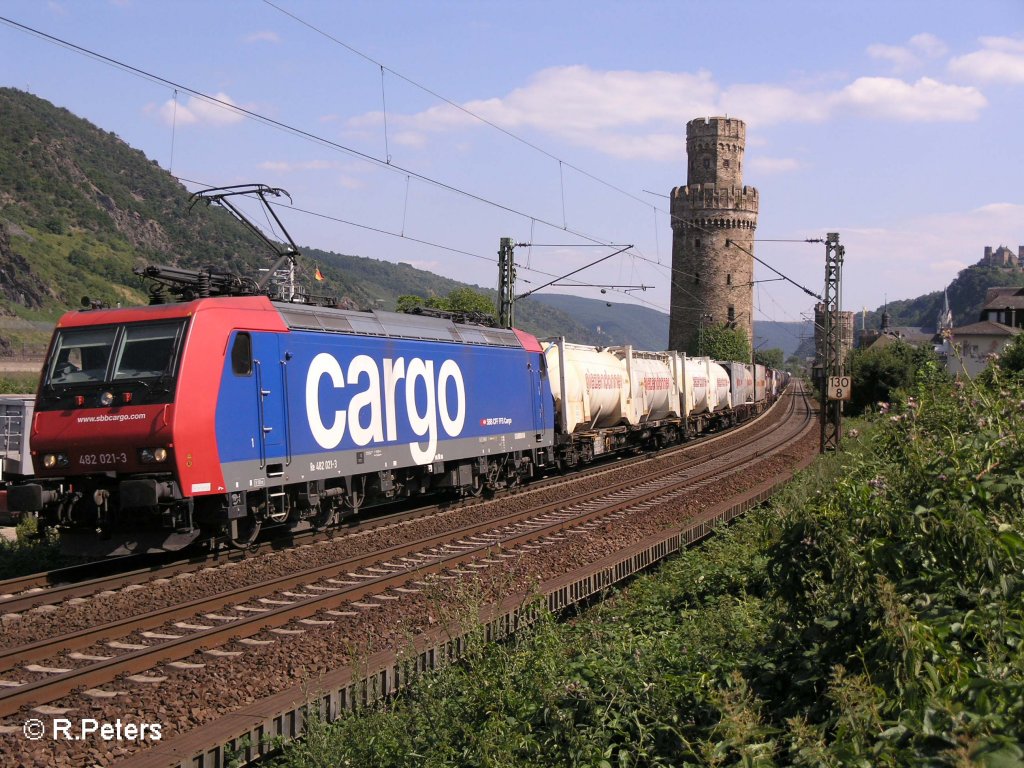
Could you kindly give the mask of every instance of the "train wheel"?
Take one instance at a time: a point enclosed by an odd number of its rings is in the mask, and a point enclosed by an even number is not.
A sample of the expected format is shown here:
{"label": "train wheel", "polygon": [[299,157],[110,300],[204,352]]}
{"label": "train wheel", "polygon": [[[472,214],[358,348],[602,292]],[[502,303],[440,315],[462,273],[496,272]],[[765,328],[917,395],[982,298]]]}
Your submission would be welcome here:
{"label": "train wheel", "polygon": [[262,526],[262,521],[257,519],[254,516],[250,515],[231,523],[231,533],[229,536],[230,545],[234,548],[244,550],[252,546],[255,542],[258,536]]}
{"label": "train wheel", "polygon": [[475,475],[472,484],[463,488],[466,495],[476,498],[480,497],[484,489],[484,479],[479,475]]}
{"label": "train wheel", "polygon": [[333,505],[329,505],[321,504],[317,512],[313,518],[313,527],[318,531],[323,531],[337,522],[336,511]]}

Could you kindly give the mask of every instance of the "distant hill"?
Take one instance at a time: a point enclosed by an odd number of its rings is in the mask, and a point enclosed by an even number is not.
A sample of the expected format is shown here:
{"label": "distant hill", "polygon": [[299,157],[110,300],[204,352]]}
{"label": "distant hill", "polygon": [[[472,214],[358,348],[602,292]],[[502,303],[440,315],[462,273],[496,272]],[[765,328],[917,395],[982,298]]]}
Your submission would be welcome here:
{"label": "distant hill", "polygon": [[[0,353],[45,340],[47,332],[39,330],[38,323],[53,322],[65,310],[79,306],[82,295],[111,304],[146,304],[148,287],[131,270],[139,265],[164,264],[187,268],[212,266],[244,275],[254,275],[271,260],[266,247],[226,212],[215,206],[197,205],[189,212],[189,192],[177,180],[119,138],[42,99],[16,89],[0,88],[0,111],[5,125],[0,134],[0,313],[27,322],[6,324],[0,339]],[[399,294],[444,295],[463,284],[406,265],[304,248],[304,258],[316,262],[327,279],[324,284],[311,285],[311,269],[302,270],[301,289],[322,294],[325,286],[351,307],[393,309]],[[583,342],[600,343],[601,337],[553,306],[527,300],[517,307],[520,326],[538,335],[562,334]],[[471,286],[492,296],[495,292]]]}
{"label": "distant hill", "polygon": [[754,324],[754,345],[756,350],[763,350],[777,348],[783,350],[783,360],[796,353],[802,342],[809,338],[813,340],[813,325],[812,321],[794,322],[759,321]]}
{"label": "distant hill", "polygon": [[[948,295],[955,326],[971,324],[979,319],[987,289],[991,287],[1014,286],[1024,287],[1024,272],[1015,269],[986,266],[975,264],[961,270],[947,288]],[[887,306],[891,325],[935,329],[936,321],[943,304],[943,291],[937,291],[910,299],[889,301]],[[879,328],[884,307],[867,312],[865,323],[867,328]],[[862,318],[858,318],[856,325],[860,327]]]}
{"label": "distant hill", "polygon": [[[271,259],[264,245],[222,209],[200,205],[188,212],[188,190],[155,163],[111,133],[35,96],[12,88],[0,88],[0,111],[5,125],[0,133],[0,315],[9,319],[0,326],[0,354],[44,344],[49,332],[43,329],[69,308],[78,307],[83,295],[112,304],[145,304],[147,286],[131,272],[135,266],[166,264],[188,268],[212,266],[250,276]],[[538,294],[516,305],[516,325],[540,337],[563,335],[577,342],[604,345],[631,344],[642,349],[664,349],[668,342],[668,315],[642,306],[553,294]],[[302,270],[302,289],[321,294],[324,286],[352,307],[393,309],[399,295],[442,296],[465,284],[402,264],[308,248],[301,251],[307,260],[317,263],[328,281],[311,285],[311,269]],[[1024,272],[975,265],[962,271],[948,288],[956,324],[976,321],[988,286],[1024,285]],[[942,301],[941,292],[888,303],[893,325],[933,327]],[[811,331],[811,324],[763,322],[755,325],[755,348],[782,348],[787,358]],[[867,328],[878,328],[882,307],[867,313]],[[496,299],[492,288],[470,287]]]}
{"label": "distant hill", "polygon": [[[0,327],[0,354],[43,345],[48,336],[47,325],[69,308],[79,307],[82,295],[114,305],[145,304],[148,287],[131,269],[154,263],[190,268],[211,266],[250,276],[271,260],[266,247],[224,210],[199,204],[190,211],[188,189],[140,152],[117,137],[36,96],[10,88],[0,88],[0,112],[4,117],[4,130],[0,132],[0,314],[9,317]],[[628,344],[643,349],[665,349],[668,342],[668,316],[645,307],[556,294],[537,295],[516,304],[516,325],[540,337],[563,336],[576,342],[606,346]],[[403,264],[301,247],[307,266],[300,278],[301,288],[313,293],[329,291],[354,307],[393,309],[399,295],[442,296],[465,284]],[[327,280],[321,284],[312,284],[309,263],[316,263]],[[767,346],[793,347],[785,333]],[[470,286],[496,300],[494,289]]]}
{"label": "distant hill", "polygon": [[557,309],[569,315],[596,337],[596,341],[590,342],[606,346],[630,344],[642,350],[662,350],[667,348],[668,340],[669,319],[666,314],[643,306],[610,302],[560,294],[536,294],[528,300]]}

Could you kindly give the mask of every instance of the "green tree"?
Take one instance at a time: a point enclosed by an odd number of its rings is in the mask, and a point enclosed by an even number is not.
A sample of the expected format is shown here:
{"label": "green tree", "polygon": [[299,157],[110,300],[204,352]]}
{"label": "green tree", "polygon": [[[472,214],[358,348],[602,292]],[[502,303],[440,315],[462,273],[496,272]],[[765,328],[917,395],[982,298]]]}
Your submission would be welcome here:
{"label": "green tree", "polygon": [[803,372],[805,370],[806,366],[805,360],[796,354],[792,354],[785,360],[784,369],[790,372],[798,374]]}
{"label": "green tree", "polygon": [[486,295],[465,287],[452,289],[446,298],[448,306],[446,308],[452,311],[469,312],[478,312],[484,314],[494,314],[495,308],[493,301]]}
{"label": "green tree", "polygon": [[396,312],[409,312],[417,307],[425,306],[425,300],[419,296],[406,294],[398,297],[396,303]]}
{"label": "green tree", "polygon": [[1019,376],[1024,376],[1024,334],[1019,334],[1014,339],[999,355],[994,364],[1002,372]]}
{"label": "green tree", "polygon": [[859,415],[866,407],[875,403],[891,401],[895,390],[911,386],[918,371],[926,362],[937,360],[931,349],[913,347],[899,340],[881,346],[877,343],[867,350],[855,349],[851,354],[851,365],[852,387],[850,407],[850,415]]}
{"label": "green tree", "polygon": [[701,332],[691,343],[686,353],[693,356],[709,356],[715,360],[736,361],[749,361],[751,357],[751,349],[746,332],[740,329],[723,326],[706,326]]}
{"label": "green tree", "polygon": [[417,307],[421,307],[456,312],[479,313],[493,315],[494,311],[494,306],[491,300],[485,295],[469,288],[460,287],[452,289],[446,297],[440,297],[434,296],[426,298],[415,295],[405,295],[399,296],[396,305],[396,312],[408,312]]}
{"label": "green tree", "polygon": [[755,363],[778,369],[782,369],[784,360],[784,353],[782,349],[778,348],[771,348],[763,350],[755,350],[754,357]]}

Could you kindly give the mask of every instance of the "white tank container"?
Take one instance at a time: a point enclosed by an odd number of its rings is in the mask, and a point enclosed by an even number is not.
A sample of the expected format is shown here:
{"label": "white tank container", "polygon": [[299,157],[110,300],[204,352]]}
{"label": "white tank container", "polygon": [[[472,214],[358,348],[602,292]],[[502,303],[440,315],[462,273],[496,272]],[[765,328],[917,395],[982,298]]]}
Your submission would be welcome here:
{"label": "white tank container", "polygon": [[669,353],[637,351],[628,346],[608,349],[624,362],[629,386],[629,396],[627,402],[627,418],[630,424],[638,425],[663,419],[678,409],[678,392],[670,364]]}
{"label": "white tank container", "polygon": [[711,393],[709,400],[713,397],[712,407],[714,411],[726,410],[732,407],[731,385],[729,373],[721,364],[708,360],[708,371]]}
{"label": "white tank container", "polygon": [[684,395],[684,416],[697,415],[714,410],[714,394],[708,371],[709,358],[680,356],[679,377],[681,391]]}
{"label": "white tank container", "polygon": [[724,363],[724,367],[728,369],[731,381],[732,403],[734,407],[744,404],[753,402],[753,393],[754,381],[751,366],[746,364],[735,362]]}
{"label": "white tank container", "polygon": [[552,394],[555,401],[556,418],[566,433],[615,426],[628,418],[626,404],[629,388],[624,360],[607,351],[601,351],[594,347],[567,343],[564,339],[551,340],[544,352]]}
{"label": "white tank container", "polygon": [[764,402],[766,398],[768,382],[765,366],[758,364],[754,364],[754,402]]}

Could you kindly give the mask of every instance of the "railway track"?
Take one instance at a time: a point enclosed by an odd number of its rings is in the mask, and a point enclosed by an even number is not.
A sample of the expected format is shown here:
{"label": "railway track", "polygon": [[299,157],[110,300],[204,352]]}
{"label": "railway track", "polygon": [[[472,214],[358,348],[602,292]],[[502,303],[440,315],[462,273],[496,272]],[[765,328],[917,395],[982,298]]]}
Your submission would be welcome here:
{"label": "railway track", "polygon": [[[394,588],[418,576],[453,568],[487,555],[494,550],[527,545],[530,540],[613,515],[631,507],[665,498],[699,483],[705,483],[748,462],[766,449],[749,448],[739,457],[696,457],[683,461],[670,471],[659,470],[541,507],[526,514],[519,512],[427,539],[287,575],[277,579],[112,622],[0,652],[0,672],[62,653],[76,653],[108,638],[117,637],[105,652],[129,651],[76,669],[35,665],[29,670],[45,678],[0,692],[0,716],[8,715],[23,706],[54,700],[79,687],[98,684],[118,674],[134,673],[153,666],[152,655],[173,662],[215,642],[235,637],[249,637],[268,627],[277,627],[346,601],[350,602]],[[323,592],[315,595],[287,592],[302,585]],[[223,612],[230,609],[251,614],[226,621]],[[173,638],[173,630],[195,630]],[[270,601],[261,605],[246,605],[254,599]],[[74,661],[88,660],[91,654],[78,654]],[[265,607],[276,602],[285,604],[274,608]],[[223,626],[205,626],[203,620]],[[39,670],[64,670],[47,674]],[[376,569],[368,573],[359,569]]]}
{"label": "railway track", "polygon": [[[181,557],[179,553],[131,555],[75,565],[0,581],[0,615],[18,613],[71,600],[84,599],[103,591],[113,591],[144,584],[156,578],[165,579],[237,562],[278,546],[296,546],[344,535],[352,535],[390,525],[396,525],[447,511],[487,502],[477,499],[469,499],[423,506],[359,518],[346,525],[325,531],[302,533],[279,540],[265,540],[247,551],[221,550]],[[601,475],[606,472],[681,452],[691,452],[702,447],[743,433],[755,423],[749,422],[726,432],[710,433],[695,440],[641,456],[620,458],[576,471],[568,478],[557,476],[543,478],[526,486],[517,487],[513,492],[530,492]]]}
{"label": "railway track", "polygon": [[[728,452],[706,444],[706,453],[729,453],[723,456],[692,456],[673,462],[670,468],[637,469],[641,474],[527,511],[520,511],[427,538],[192,601],[2,651],[0,655],[0,677],[28,676],[35,679],[9,680],[0,690],[0,715],[8,717],[44,703],[55,703],[75,691],[87,688],[96,697],[110,693],[95,686],[124,687],[134,677],[162,666],[185,670],[201,667],[202,663],[184,661],[199,651],[217,657],[241,655],[242,651],[225,651],[220,646],[248,641],[252,649],[276,640],[255,638],[262,633],[278,633],[279,640],[355,617],[408,595],[419,594],[433,581],[458,579],[518,559],[590,529],[620,523],[628,514],[662,505],[707,486],[787,444],[807,428],[810,412],[805,406],[803,419],[788,418],[785,427],[751,441],[745,448]],[[802,399],[789,396],[785,400],[794,413]],[[140,676],[147,683],[167,677],[159,673]]]}

